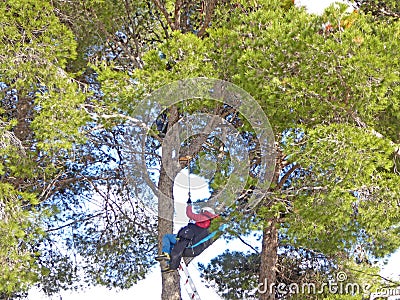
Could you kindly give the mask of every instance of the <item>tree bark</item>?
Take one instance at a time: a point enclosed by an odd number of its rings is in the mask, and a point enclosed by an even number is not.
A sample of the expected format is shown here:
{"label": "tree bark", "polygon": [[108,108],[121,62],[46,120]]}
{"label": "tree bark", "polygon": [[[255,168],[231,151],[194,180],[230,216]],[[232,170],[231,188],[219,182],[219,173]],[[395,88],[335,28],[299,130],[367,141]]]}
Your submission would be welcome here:
{"label": "tree bark", "polygon": [[276,271],[277,271],[276,267],[278,258],[278,236],[277,221],[275,218],[270,220],[266,226],[263,231],[262,247],[261,258],[260,270],[259,285],[259,300],[275,300]]}
{"label": "tree bark", "polygon": [[[168,175],[164,167],[162,165],[161,168],[159,182],[159,186],[158,207],[159,211],[158,224],[158,249],[162,248],[161,242],[164,234],[173,232],[173,215],[174,211],[173,194],[173,181]],[[172,272],[170,273],[162,273],[162,291],[161,300],[181,300],[180,281],[180,275],[176,272]]]}
{"label": "tree bark", "polygon": [[[166,167],[162,162],[161,164],[160,175],[158,185],[158,245],[159,253],[161,252],[162,244],[162,238],[164,234],[171,233],[173,232],[174,202],[173,191],[174,179],[176,174],[167,174]],[[170,272],[168,273],[162,273],[162,291],[161,300],[181,300],[180,279],[178,272]],[[170,128],[179,120],[179,114],[176,106],[169,107],[168,128]],[[172,147],[164,147],[162,155],[168,160],[172,155]]]}
{"label": "tree bark", "polygon": [[17,138],[24,144],[26,144],[27,140],[31,134],[30,124],[29,119],[32,113],[31,109],[32,105],[32,99],[21,92],[18,92],[18,99],[16,105],[16,118],[18,122],[14,129],[14,133]]}
{"label": "tree bark", "polygon": [[[276,277],[278,256],[278,230],[277,225],[279,221],[278,217],[274,217],[267,221],[267,222],[264,226],[263,232],[262,245],[260,269],[259,282],[259,300],[275,300]],[[279,176],[283,168],[284,155],[277,145],[275,148],[277,154],[275,160],[275,168],[274,175],[272,180],[276,185],[275,189],[281,189],[287,178],[284,175],[281,181],[279,181]]]}

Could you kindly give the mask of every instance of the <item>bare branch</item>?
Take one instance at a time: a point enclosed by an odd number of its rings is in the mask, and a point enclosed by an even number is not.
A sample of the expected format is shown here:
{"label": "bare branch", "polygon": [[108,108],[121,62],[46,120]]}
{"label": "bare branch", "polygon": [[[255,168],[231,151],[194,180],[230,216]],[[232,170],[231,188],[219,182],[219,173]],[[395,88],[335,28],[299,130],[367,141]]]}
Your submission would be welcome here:
{"label": "bare branch", "polygon": [[175,28],[179,28],[180,22],[180,10],[182,6],[182,0],[176,0],[175,5],[174,18],[175,24]]}
{"label": "bare branch", "polygon": [[202,25],[200,29],[197,34],[197,36],[202,37],[205,33],[207,28],[208,28],[212,18],[215,8],[217,0],[214,0],[210,1],[205,1],[205,17]]}
{"label": "bare branch", "polygon": [[355,269],[354,268],[350,268],[348,267],[350,270],[358,272],[369,276],[376,277],[377,277],[386,281],[390,283],[394,284],[394,286],[398,286],[399,284],[399,282],[397,282],[385,277],[378,274],[374,274],[368,273],[364,271]]}
{"label": "bare branch", "polygon": [[245,241],[243,239],[240,235],[237,235],[237,238],[243,243],[249,247],[254,251],[256,252],[254,253],[260,254],[260,252],[255,248],[251,245]]}
{"label": "bare branch", "polygon": [[104,212],[101,212],[94,215],[91,215],[85,218],[80,219],[72,221],[73,222],[68,223],[58,227],[52,228],[47,229],[46,232],[50,232],[57,231],[75,224],[81,222],[87,221],[88,220],[93,219],[100,216],[104,214]]}
{"label": "bare branch", "polygon": [[170,17],[168,12],[166,8],[161,2],[160,0],[153,0],[153,2],[156,6],[161,12],[164,16],[167,21],[167,22],[172,30],[176,30],[175,24],[171,18]]}
{"label": "bare branch", "polygon": [[290,168],[292,169],[288,170],[279,182],[277,186],[278,189],[281,189],[283,185],[292,173],[299,168],[300,168],[300,165],[299,164],[295,164]]}

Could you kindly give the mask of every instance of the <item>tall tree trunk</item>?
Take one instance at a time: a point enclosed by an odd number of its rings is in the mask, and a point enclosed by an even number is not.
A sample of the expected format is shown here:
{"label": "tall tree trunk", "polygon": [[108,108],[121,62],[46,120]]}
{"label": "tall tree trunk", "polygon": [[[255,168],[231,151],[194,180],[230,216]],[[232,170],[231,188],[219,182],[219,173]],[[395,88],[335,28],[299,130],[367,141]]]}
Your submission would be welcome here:
{"label": "tall tree trunk", "polygon": [[278,237],[277,220],[274,218],[269,221],[267,225],[263,230],[262,249],[261,256],[260,273],[259,282],[260,282],[259,289],[259,300],[275,300],[276,271],[277,271],[276,267],[278,258]]}
{"label": "tall tree trunk", "polygon": [[[162,162],[158,186],[159,193],[158,198],[158,248],[160,253],[162,246],[162,238],[164,234],[173,232],[174,201],[173,192],[174,179],[179,172],[184,166],[184,164],[179,165],[174,165],[175,154],[173,154],[174,145],[180,144],[179,132],[174,132],[170,135],[167,133],[168,137],[168,141],[164,141],[162,151],[163,160],[170,166],[166,166]],[[176,272],[162,274],[162,300],[181,300],[180,280],[180,275]],[[201,150],[203,144],[207,139],[208,135],[215,126],[215,122],[219,119],[214,117],[204,129],[204,134],[197,135],[191,142],[189,147],[180,149],[179,157],[183,157],[188,156],[192,157]],[[178,122],[180,116],[176,106],[171,106],[168,110],[168,127],[167,132]],[[168,173],[166,169],[168,167]]]}
{"label": "tall tree trunk", "polygon": [[[263,232],[262,245],[260,269],[259,282],[259,300],[274,300],[275,298],[276,275],[277,271],[278,251],[278,230],[277,225],[280,220],[276,217],[269,220],[264,227]],[[275,149],[277,154],[276,157],[274,175],[272,180],[276,185],[276,189],[280,189],[283,183],[279,181],[279,176],[283,168],[284,155],[277,145]]]}
{"label": "tall tree trunk", "polygon": [[[159,189],[160,191],[158,199],[159,218],[158,219],[158,241],[159,249],[161,249],[161,244],[162,238],[164,234],[173,232],[173,215],[174,211],[173,194],[173,181],[167,174],[164,167],[162,165],[161,169],[159,181]],[[180,283],[180,275],[176,272],[172,272],[170,273],[162,273],[162,291],[161,300],[181,300]]]}
{"label": "tall tree trunk", "polygon": [[[173,191],[174,179],[176,174],[167,174],[166,167],[163,163],[161,164],[160,175],[158,185],[159,194],[158,195],[158,246],[159,252],[161,252],[162,244],[162,238],[164,234],[173,232],[174,202]],[[162,273],[162,291],[161,300],[181,300],[180,281],[180,275],[176,272],[171,272],[169,273]],[[168,129],[172,127],[179,119],[179,114],[176,106],[169,107]],[[167,146],[162,148],[164,149],[162,154],[165,159],[171,159],[172,155],[172,147]],[[169,141],[176,144],[179,141],[172,140]],[[174,171],[178,173],[178,170]]]}

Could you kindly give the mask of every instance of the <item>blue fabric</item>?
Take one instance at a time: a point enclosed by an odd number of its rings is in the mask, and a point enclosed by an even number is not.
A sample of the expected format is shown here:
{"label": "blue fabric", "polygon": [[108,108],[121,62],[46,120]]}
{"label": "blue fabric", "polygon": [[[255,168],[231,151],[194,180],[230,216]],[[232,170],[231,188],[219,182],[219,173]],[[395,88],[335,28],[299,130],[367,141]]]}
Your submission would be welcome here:
{"label": "blue fabric", "polygon": [[203,243],[204,243],[214,237],[217,233],[217,231],[215,231],[211,233],[207,236],[195,244],[190,246],[191,247],[186,247],[189,248],[194,248],[198,246]]}
{"label": "blue fabric", "polygon": [[176,235],[177,234],[165,234],[162,239],[162,252],[164,252],[170,254],[173,247],[176,243],[177,242]]}
{"label": "blue fabric", "polygon": [[226,224],[222,224],[218,229],[219,230],[214,231],[201,240],[195,244],[186,248],[194,248],[207,241],[211,239],[216,235],[218,231],[222,231],[226,229],[227,227],[227,225]]}
{"label": "blue fabric", "polygon": [[[171,254],[172,249],[177,242],[177,235],[175,234],[165,234],[162,239],[162,252],[166,253]],[[219,228],[219,229],[211,233],[197,243],[187,248],[192,248],[196,247],[212,238],[216,235],[218,231],[222,231],[227,228],[227,224],[222,224]]]}

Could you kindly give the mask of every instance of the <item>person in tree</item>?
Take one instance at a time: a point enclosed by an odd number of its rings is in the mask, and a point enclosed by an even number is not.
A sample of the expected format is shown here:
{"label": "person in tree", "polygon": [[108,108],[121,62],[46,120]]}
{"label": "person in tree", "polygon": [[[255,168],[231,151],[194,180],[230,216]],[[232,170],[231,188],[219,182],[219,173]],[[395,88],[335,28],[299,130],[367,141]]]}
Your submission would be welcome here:
{"label": "person in tree", "polygon": [[176,270],[179,266],[182,256],[189,257],[197,256],[209,246],[211,241],[209,240],[202,242],[200,242],[208,237],[210,233],[209,230],[212,220],[218,217],[215,213],[214,209],[210,207],[205,207],[201,208],[201,212],[198,214],[193,212],[191,199],[187,200],[186,214],[194,223],[191,222],[179,230],[177,234],[164,234],[162,241],[162,254],[156,257],[156,261],[162,261],[167,263],[161,264],[161,268],[162,272],[166,272]]}

